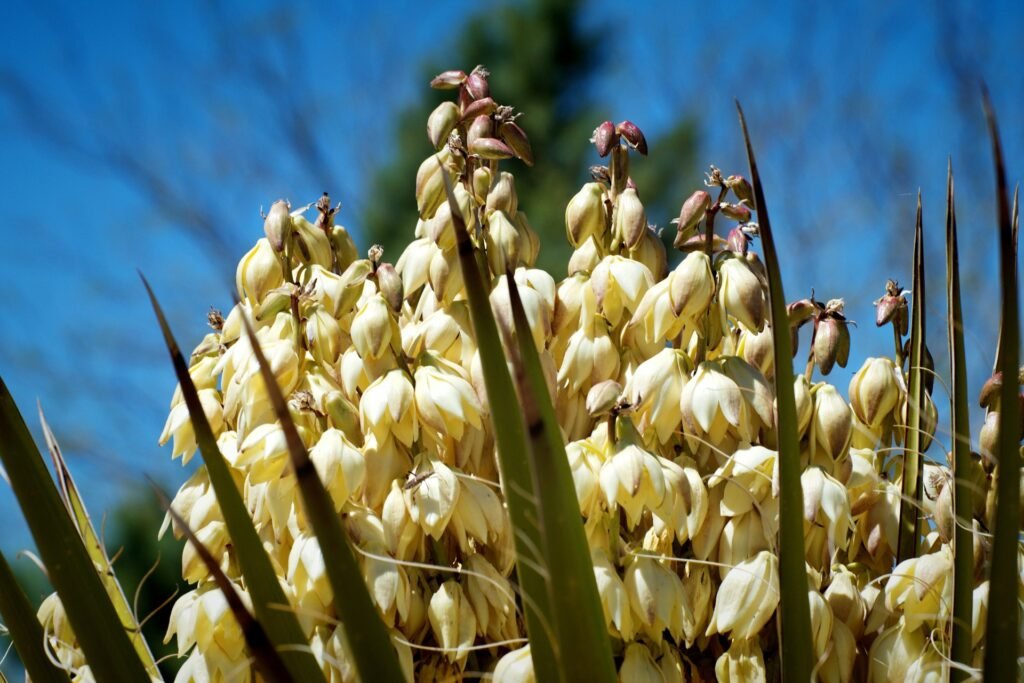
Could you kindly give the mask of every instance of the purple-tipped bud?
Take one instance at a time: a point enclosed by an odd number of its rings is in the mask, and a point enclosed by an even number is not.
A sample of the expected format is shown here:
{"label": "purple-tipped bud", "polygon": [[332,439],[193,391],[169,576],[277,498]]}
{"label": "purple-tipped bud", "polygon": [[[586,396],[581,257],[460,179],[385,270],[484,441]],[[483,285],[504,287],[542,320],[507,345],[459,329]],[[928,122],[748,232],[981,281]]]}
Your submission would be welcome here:
{"label": "purple-tipped bud", "polygon": [[469,147],[469,152],[484,159],[491,160],[498,160],[511,158],[515,156],[513,150],[500,140],[495,138],[484,137],[474,140]]}
{"label": "purple-tipped bud", "polygon": [[906,335],[909,327],[909,316],[908,303],[904,295],[905,293],[896,281],[888,280],[886,284],[886,294],[874,302],[876,306],[876,326],[882,326],[888,323],[892,322],[901,336]]}
{"label": "purple-tipped bud", "polygon": [[431,88],[442,90],[448,90],[457,88],[465,82],[467,77],[464,71],[458,70],[449,70],[441,73],[434,77],[430,83]]}
{"label": "purple-tipped bud", "polygon": [[472,148],[474,142],[479,139],[493,137],[493,123],[489,115],[481,115],[474,118],[466,134],[466,143],[468,147]]}
{"label": "purple-tipped bud", "polygon": [[513,121],[505,121],[499,126],[498,133],[499,137],[512,149],[516,156],[528,166],[533,166],[533,159],[532,148],[525,132],[520,126]]}
{"label": "purple-tipped bud", "polygon": [[403,284],[402,279],[392,264],[388,263],[383,263],[378,266],[376,273],[378,288],[391,308],[395,313],[399,313],[402,308],[403,296]]}
{"label": "purple-tipped bud", "polygon": [[613,146],[618,143],[618,135],[615,130],[615,128],[611,121],[605,121],[595,129],[591,140],[595,145],[600,157],[606,157],[610,152]]}
{"label": "purple-tipped bud", "polygon": [[482,115],[488,116],[496,112],[497,106],[493,99],[489,98],[483,98],[471,102],[464,107],[462,112],[461,121],[473,120]]}
{"label": "purple-tipped bud", "polygon": [[748,222],[751,218],[751,213],[749,208],[742,204],[733,204],[722,201],[719,205],[720,212],[725,216],[739,222]]}
{"label": "purple-tipped bud", "polygon": [[814,360],[823,375],[828,375],[836,363],[841,367],[845,367],[849,358],[850,346],[850,336],[846,321],[832,317],[826,317],[817,324],[813,348]]}
{"label": "purple-tipped bud", "polygon": [[466,79],[464,85],[466,91],[472,99],[477,100],[490,97],[489,85],[487,80],[488,72],[480,67],[477,67]]}
{"label": "purple-tipped bud", "polygon": [[616,132],[626,139],[627,143],[642,155],[646,156],[648,151],[646,140],[641,130],[634,124],[631,121],[625,120],[616,125]]}
{"label": "purple-tipped bud", "polygon": [[754,198],[752,188],[749,182],[743,176],[735,175],[730,175],[724,182],[725,186],[732,190],[737,199],[747,204],[750,208],[754,209]]}
{"label": "purple-tipped bud", "polygon": [[787,305],[787,317],[790,326],[797,329],[818,313],[819,309],[811,299],[803,299],[791,303]]}
{"label": "purple-tipped bud", "polygon": [[981,390],[979,398],[979,405],[984,408],[989,409],[998,409],[997,406],[999,395],[1002,384],[1002,373],[997,371],[986,381]]}

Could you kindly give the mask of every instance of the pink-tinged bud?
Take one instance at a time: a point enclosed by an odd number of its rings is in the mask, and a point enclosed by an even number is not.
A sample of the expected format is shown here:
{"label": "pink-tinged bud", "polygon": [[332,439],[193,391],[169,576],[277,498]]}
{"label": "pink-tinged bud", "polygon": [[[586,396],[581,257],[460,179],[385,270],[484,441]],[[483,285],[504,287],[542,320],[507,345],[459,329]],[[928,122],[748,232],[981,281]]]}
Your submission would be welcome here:
{"label": "pink-tinged bud", "polygon": [[641,130],[634,124],[628,120],[624,120],[617,125],[615,131],[622,136],[627,142],[633,148],[642,155],[647,156],[648,150],[646,140]]}
{"label": "pink-tinged bud", "polygon": [[503,142],[495,138],[479,138],[473,142],[469,149],[470,153],[478,156],[483,159],[490,160],[498,160],[512,158],[514,155],[513,151]]}
{"label": "pink-tinged bud", "polygon": [[610,152],[612,148],[618,141],[618,135],[615,130],[615,128],[611,121],[605,121],[595,129],[591,140],[595,145],[600,157],[606,157]]}
{"label": "pink-tinged bud", "polygon": [[727,242],[730,250],[734,252],[746,256],[751,239],[739,226],[730,230],[728,235]]}
{"label": "pink-tinged bud", "polygon": [[487,80],[489,73],[483,68],[478,66],[467,78],[464,84],[465,89],[471,98],[475,100],[479,100],[490,96],[489,85]]}
{"label": "pink-tinged bud", "polygon": [[471,120],[482,115],[488,116],[496,112],[497,106],[493,99],[488,97],[471,102],[462,108],[462,112],[461,121]]}
{"label": "pink-tinged bud", "polygon": [[449,70],[441,73],[434,77],[429,84],[431,88],[442,90],[448,90],[457,88],[465,82],[467,77],[464,71],[458,70]]}
{"label": "pink-tinged bud", "polygon": [[290,214],[290,205],[286,200],[280,199],[273,204],[264,221],[264,230],[268,240],[275,251],[280,252],[284,250],[285,243],[292,231],[292,220]]}
{"label": "pink-tinged bud", "polygon": [[796,328],[801,326],[817,314],[819,309],[812,300],[808,298],[792,302],[787,305],[787,314],[789,325]]}
{"label": "pink-tinged bud", "polygon": [[830,316],[824,318],[817,323],[813,348],[814,359],[823,375],[828,375],[836,363],[841,367],[845,367],[848,360],[850,348],[850,336],[846,321]]}
{"label": "pink-tinged bud", "polygon": [[705,216],[706,212],[711,207],[711,197],[706,191],[698,190],[693,193],[682,205],[677,224],[677,241],[685,241]]}
{"label": "pink-tinged bud", "polygon": [[981,390],[979,397],[979,404],[981,407],[997,411],[999,410],[998,402],[1000,390],[1003,382],[1002,372],[997,371],[986,381]]}
{"label": "pink-tinged bud", "polygon": [[528,166],[533,166],[534,160],[531,146],[528,138],[525,132],[519,125],[511,121],[506,121],[499,126],[498,133],[499,137],[512,149],[516,157],[522,161]]}
{"label": "pink-tinged bud", "polygon": [[628,188],[616,199],[613,211],[613,236],[631,250],[637,246],[647,228],[647,221],[644,208],[635,189]]}
{"label": "pink-tinged bud", "polygon": [[909,328],[909,318],[908,303],[905,297],[906,291],[901,289],[894,280],[888,280],[886,286],[886,294],[874,302],[876,306],[876,326],[882,326],[892,321],[901,336],[906,335]]}
{"label": "pink-tinged bud", "polygon": [[379,265],[376,272],[378,288],[393,311],[398,314],[401,311],[403,299],[403,286],[402,279],[392,264],[388,263]]}
{"label": "pink-tinged bud", "polygon": [[458,107],[451,101],[443,102],[435,108],[429,117],[427,127],[428,138],[435,149],[440,149],[447,141],[459,118]]}
{"label": "pink-tinged bud", "polygon": [[751,218],[751,213],[749,208],[741,204],[731,204],[727,202],[720,202],[719,209],[724,216],[742,223],[748,222]]}
{"label": "pink-tinged bud", "polygon": [[750,184],[744,177],[737,175],[731,175],[723,181],[725,186],[732,190],[737,199],[754,209],[754,198],[752,188]]}
{"label": "pink-tinged bud", "polygon": [[491,138],[493,135],[493,123],[489,115],[481,115],[474,118],[466,134],[466,141],[467,147],[471,149],[476,141],[485,138]]}

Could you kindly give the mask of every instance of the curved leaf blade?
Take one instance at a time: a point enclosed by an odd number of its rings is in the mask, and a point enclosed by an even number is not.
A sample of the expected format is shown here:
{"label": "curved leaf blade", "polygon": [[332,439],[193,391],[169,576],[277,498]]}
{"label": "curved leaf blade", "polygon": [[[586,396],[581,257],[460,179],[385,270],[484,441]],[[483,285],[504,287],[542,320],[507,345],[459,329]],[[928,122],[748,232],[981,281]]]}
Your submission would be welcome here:
{"label": "curved leaf blade", "polygon": [[0,380],[0,457],[41,556],[84,654],[96,678],[100,680],[132,682],[150,680],[145,667],[137,655],[126,630],[109,599],[90,557],[74,525],[26,425],[5,383]]}
{"label": "curved leaf blade", "polygon": [[743,111],[737,100],[736,104],[746,148],[769,289],[769,322],[772,331],[778,423],[780,523],[779,556],[780,590],[779,620],[781,624],[781,649],[783,678],[790,681],[807,681],[811,679],[811,655],[807,644],[812,642],[806,571],[804,557],[803,518],[803,498],[800,469],[798,423],[794,391],[794,374],[792,368],[792,351],[782,279],[762,186]]}

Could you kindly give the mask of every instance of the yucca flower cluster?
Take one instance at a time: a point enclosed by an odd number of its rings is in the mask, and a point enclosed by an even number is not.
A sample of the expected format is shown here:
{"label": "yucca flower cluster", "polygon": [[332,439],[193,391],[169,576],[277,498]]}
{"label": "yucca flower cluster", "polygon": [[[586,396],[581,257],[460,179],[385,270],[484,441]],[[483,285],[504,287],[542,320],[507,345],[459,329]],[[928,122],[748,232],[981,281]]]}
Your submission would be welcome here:
{"label": "yucca flower cluster", "polygon": [[[609,634],[622,681],[753,681],[778,679],[778,459],[801,459],[805,552],[816,677],[824,681],[934,681],[948,672],[953,526],[974,526],[976,577],[984,577],[992,496],[978,495],[973,520],[954,519],[950,475],[947,466],[926,462],[919,556],[896,564],[908,398],[903,342],[907,329],[907,295],[892,281],[878,303],[878,325],[893,324],[897,359],[869,358],[851,379],[847,400],[832,384],[813,379],[847,363],[851,340],[842,300],[793,302],[787,311],[794,340],[804,325],[812,332],[806,372],[795,380],[801,452],[780,454],[776,448],[772,347],[764,266],[752,247],[758,235],[753,194],[747,179],[710,168],[704,186],[682,203],[671,259],[649,218],[628,167],[648,152],[644,134],[630,121],[601,123],[591,139],[604,164],[567,204],[565,233],[574,250],[561,282],[534,266],[540,246],[502,160],[533,161],[517,112],[492,99],[486,70],[441,73],[431,85],[458,93],[431,113],[426,132],[436,152],[425,159],[414,180],[419,217],[411,242],[393,266],[376,246],[362,259],[327,196],[295,211],[285,200],[274,203],[264,219],[265,234],[237,265],[237,303],[226,316],[210,313],[212,330],[191,354],[190,374],[265,547],[329,682],[354,680],[317,539],[304,516],[284,440],[242,323],[250,318],[307,449],[357,549],[365,581],[396,642],[410,681],[457,680],[491,673],[498,682],[534,680],[515,568],[514,533],[504,503],[492,423],[509,417],[491,412],[459,263],[447,179],[492,287],[490,302],[510,354],[515,333],[505,279],[511,272],[521,295],[562,429]],[[175,601],[167,634],[186,658],[178,681],[253,679],[238,625],[191,544],[185,545],[182,572],[192,589]],[[206,470],[201,466],[179,490],[172,504],[247,596]],[[1001,406],[994,405],[996,376],[982,394],[988,413],[974,479],[978,492],[991,492],[991,451]],[[195,435],[179,390],[161,437],[186,464],[196,450]],[[54,647],[74,666],[74,641],[54,596],[41,611]],[[974,589],[974,643],[977,648],[989,602],[986,581]],[[927,450],[938,422],[928,384],[920,452]]]}

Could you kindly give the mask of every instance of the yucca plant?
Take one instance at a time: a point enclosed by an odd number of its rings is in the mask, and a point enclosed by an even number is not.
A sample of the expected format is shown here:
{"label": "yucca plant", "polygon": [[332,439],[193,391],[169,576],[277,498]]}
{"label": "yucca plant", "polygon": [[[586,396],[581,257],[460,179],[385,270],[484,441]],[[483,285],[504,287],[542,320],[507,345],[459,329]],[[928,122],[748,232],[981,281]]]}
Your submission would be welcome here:
{"label": "yucca plant", "polygon": [[[865,680],[1010,679],[1019,675],[1021,581],[1018,344],[1016,238],[995,127],[1003,302],[997,371],[980,392],[986,415],[977,455],[970,449],[952,172],[948,182],[946,236],[952,454],[938,453],[933,367],[925,334],[924,229],[919,198],[912,265],[912,298],[893,280],[877,303],[877,325],[893,327],[894,357],[868,358],[851,380],[847,399],[823,377],[849,360],[851,339],[842,299],[786,301],[761,178],[741,111],[740,124],[749,159],[748,176],[710,168],[704,185],[682,203],[671,258],[648,219],[629,167],[648,153],[645,136],[631,121],[599,124],[591,141],[603,160],[565,209],[566,236],[574,249],[564,280],[533,267],[540,247],[503,160],[532,163],[532,149],[513,109],[494,101],[485,69],[441,73],[431,84],[456,94],[431,114],[426,131],[435,151],[423,161],[414,183],[420,219],[395,265],[375,246],[362,259],[327,196],[298,210],[279,200],[264,218],[264,234],[237,265],[236,302],[227,316],[210,312],[211,331],[185,359],[150,291],[179,383],[161,440],[186,462],[199,450],[204,463],[168,503],[167,529],[186,538],[182,576],[193,588],[175,601],[167,631],[184,660],[179,681],[458,680],[490,676],[499,681]],[[54,485],[6,388],[0,385],[0,453],[56,591],[34,615],[0,557],[0,610],[32,680],[143,680],[160,676],[48,428],[44,427],[61,489]],[[804,372],[792,370],[802,328],[810,333]]]}

